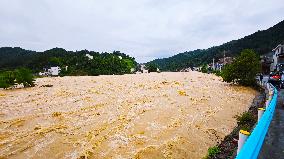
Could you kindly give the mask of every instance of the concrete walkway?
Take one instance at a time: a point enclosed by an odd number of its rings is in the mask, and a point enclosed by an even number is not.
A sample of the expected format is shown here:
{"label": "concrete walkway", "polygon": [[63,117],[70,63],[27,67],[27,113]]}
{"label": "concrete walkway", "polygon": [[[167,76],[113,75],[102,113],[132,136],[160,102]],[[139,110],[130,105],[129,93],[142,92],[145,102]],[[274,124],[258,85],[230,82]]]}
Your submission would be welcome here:
{"label": "concrete walkway", "polygon": [[284,98],[283,100],[284,94],[284,89],[280,90],[279,89],[278,100],[274,116],[272,120],[267,134],[263,145],[258,158],[261,159],[284,159],[284,105],[283,107]]}

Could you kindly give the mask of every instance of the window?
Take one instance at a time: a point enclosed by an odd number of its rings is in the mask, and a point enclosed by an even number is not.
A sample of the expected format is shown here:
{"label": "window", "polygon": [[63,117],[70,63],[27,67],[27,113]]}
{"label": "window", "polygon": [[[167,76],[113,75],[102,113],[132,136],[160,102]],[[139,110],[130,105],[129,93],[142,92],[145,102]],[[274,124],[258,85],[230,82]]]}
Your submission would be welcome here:
{"label": "window", "polygon": [[284,58],[278,58],[278,63],[284,63]]}

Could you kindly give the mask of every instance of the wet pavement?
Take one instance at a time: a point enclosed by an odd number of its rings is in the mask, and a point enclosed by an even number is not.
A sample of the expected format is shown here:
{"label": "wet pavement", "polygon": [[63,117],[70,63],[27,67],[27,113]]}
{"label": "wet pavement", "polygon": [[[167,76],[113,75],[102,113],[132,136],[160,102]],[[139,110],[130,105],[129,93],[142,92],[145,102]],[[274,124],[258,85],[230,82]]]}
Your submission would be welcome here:
{"label": "wet pavement", "polygon": [[261,159],[284,159],[284,108],[283,104],[284,100],[284,89],[280,90],[279,89],[278,100],[274,116],[272,120],[267,134],[263,145],[258,158]]}

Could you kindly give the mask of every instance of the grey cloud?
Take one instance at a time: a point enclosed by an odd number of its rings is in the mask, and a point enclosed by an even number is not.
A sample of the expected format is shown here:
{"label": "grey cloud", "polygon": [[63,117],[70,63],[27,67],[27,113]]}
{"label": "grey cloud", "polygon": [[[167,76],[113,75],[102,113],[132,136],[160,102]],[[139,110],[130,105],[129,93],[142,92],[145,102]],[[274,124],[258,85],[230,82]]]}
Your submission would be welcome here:
{"label": "grey cloud", "polygon": [[99,0],[82,0],[78,1],[62,0],[0,0],[0,38],[1,46],[19,46],[27,49],[40,50],[45,50],[54,47],[62,47],[68,50],[75,50],[86,49],[98,51],[107,51],[120,50],[135,57],[139,62],[143,62],[162,57],[167,57],[180,52],[202,48],[207,48],[212,46],[221,44],[230,40],[237,39],[256,31],[266,29],[271,26],[282,20],[284,16],[284,5],[281,0],[272,0],[268,1],[260,0],[179,0],[107,0],[103,1]]}

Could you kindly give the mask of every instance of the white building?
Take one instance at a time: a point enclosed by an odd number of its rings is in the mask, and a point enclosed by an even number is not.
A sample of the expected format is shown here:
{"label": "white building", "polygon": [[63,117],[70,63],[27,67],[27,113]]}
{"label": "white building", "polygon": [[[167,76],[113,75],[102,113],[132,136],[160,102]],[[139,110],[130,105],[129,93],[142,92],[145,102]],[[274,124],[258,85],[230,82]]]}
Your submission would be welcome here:
{"label": "white building", "polygon": [[159,68],[158,67],[156,71],[159,73],[161,72]]}
{"label": "white building", "polygon": [[[58,76],[61,71],[61,68],[57,66],[55,67],[51,67],[48,69],[46,69],[45,67],[44,72],[39,72],[39,75],[42,76]],[[67,67],[66,68],[67,70]]]}
{"label": "white building", "polygon": [[282,44],[278,45],[275,49],[271,50],[274,52],[273,57],[273,64],[272,62],[271,66],[270,70],[273,71],[283,71],[284,69],[284,45],[280,45]]}
{"label": "white building", "polygon": [[48,70],[49,74],[53,76],[58,76],[61,70],[60,67],[56,66],[57,67],[52,67],[49,69]]}
{"label": "white building", "polygon": [[39,76],[48,76],[48,72],[39,72]]}
{"label": "white building", "polygon": [[147,70],[145,65],[141,65],[141,69],[142,73],[149,73],[149,71]]}
{"label": "white building", "polygon": [[193,70],[189,67],[187,68],[181,69],[180,72],[189,72]]}
{"label": "white building", "polygon": [[91,54],[86,54],[86,56],[90,59],[88,60],[93,60],[93,56],[89,55]]}
{"label": "white building", "polygon": [[193,67],[193,69],[191,70],[196,71],[201,71],[201,67]]}

